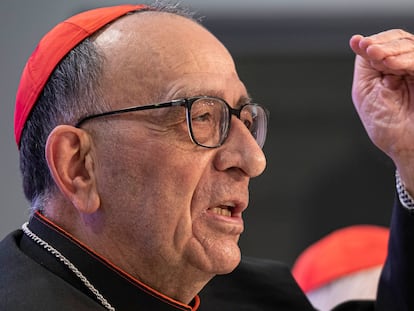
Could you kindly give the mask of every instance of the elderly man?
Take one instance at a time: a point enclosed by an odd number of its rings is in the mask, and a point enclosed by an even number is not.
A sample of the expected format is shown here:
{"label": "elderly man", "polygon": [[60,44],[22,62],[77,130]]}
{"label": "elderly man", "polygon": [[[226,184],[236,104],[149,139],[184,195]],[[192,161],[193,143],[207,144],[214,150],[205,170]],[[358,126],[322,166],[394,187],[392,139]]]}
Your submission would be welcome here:
{"label": "elderly man", "polygon": [[[125,5],[84,12],[58,25],[43,38],[24,69],[16,100],[15,133],[20,152],[25,195],[32,204],[33,214],[29,223],[3,240],[0,247],[0,310],[313,310],[286,269],[273,262],[250,259],[241,261],[238,239],[243,229],[242,213],[248,205],[248,180],[263,173],[266,162],[262,149],[266,135],[267,113],[265,108],[252,102],[245,87],[238,77],[232,58],[224,46],[210,33],[191,18],[170,10],[140,5]],[[355,35],[350,44],[358,56],[355,81],[354,97],[363,120],[372,138],[395,162],[408,191],[414,190],[410,161],[411,157],[409,123],[411,93],[405,82],[414,66],[407,60],[414,49],[411,35],[397,30],[367,38]],[[393,286],[401,280],[383,278],[383,286]],[[389,268],[393,277],[407,267]],[[383,297],[382,307],[399,294]],[[397,250],[393,258],[403,258]]]}

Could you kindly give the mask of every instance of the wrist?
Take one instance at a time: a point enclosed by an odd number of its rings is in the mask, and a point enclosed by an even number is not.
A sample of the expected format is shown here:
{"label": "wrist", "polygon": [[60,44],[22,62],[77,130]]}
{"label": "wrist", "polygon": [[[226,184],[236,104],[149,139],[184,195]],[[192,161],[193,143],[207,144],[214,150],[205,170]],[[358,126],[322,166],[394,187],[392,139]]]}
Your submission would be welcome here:
{"label": "wrist", "polygon": [[399,175],[398,171],[397,169],[395,174],[396,182],[396,187],[399,199],[402,205],[406,208],[410,210],[414,210],[414,200],[413,198],[407,190]]}

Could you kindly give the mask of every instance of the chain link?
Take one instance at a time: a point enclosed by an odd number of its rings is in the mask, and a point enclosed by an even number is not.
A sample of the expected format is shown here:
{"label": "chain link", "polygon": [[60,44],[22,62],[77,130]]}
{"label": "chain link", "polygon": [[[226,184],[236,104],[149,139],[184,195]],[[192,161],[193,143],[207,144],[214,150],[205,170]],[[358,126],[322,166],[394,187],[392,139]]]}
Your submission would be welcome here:
{"label": "chain link", "polygon": [[78,269],[75,265],[71,263],[68,259],[57,250],[30,230],[28,227],[28,223],[27,222],[22,225],[22,229],[24,233],[34,241],[56,257],[56,258],[70,269],[82,282],[96,297],[106,309],[111,311],[115,311],[115,308],[111,306],[107,300],[103,296],[89,281]]}

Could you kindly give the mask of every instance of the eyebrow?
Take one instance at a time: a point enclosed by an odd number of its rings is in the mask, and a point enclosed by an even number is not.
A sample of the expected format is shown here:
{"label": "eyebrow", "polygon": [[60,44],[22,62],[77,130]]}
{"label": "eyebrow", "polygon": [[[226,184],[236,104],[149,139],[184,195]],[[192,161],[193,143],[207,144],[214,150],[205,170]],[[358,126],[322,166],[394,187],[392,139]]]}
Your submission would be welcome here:
{"label": "eyebrow", "polygon": [[248,94],[247,96],[244,96],[240,97],[236,106],[239,107],[246,104],[251,104],[253,102],[252,97],[251,98]]}
{"label": "eyebrow", "polygon": [[[175,99],[188,98],[198,96],[207,96],[216,97],[220,98],[224,100],[224,92],[215,90],[203,90],[205,91],[197,90],[187,90],[182,92],[178,92],[174,98]],[[234,108],[239,108],[244,105],[252,103],[252,98],[251,98],[248,93],[246,96],[242,95],[237,101]],[[232,106],[230,102],[228,103],[231,107]]]}

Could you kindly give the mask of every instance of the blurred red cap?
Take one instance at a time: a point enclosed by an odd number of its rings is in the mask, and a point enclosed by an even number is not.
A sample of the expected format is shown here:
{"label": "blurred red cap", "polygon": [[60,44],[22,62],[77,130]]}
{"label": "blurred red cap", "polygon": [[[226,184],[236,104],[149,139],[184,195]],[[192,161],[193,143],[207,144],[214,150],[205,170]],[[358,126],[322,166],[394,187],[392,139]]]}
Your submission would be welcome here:
{"label": "blurred red cap", "polygon": [[339,278],[361,270],[383,265],[387,254],[387,249],[389,234],[388,228],[371,225],[356,225],[336,230],[324,237],[310,246],[301,253],[295,262],[292,271],[294,277],[302,289],[305,293],[320,287]]}

